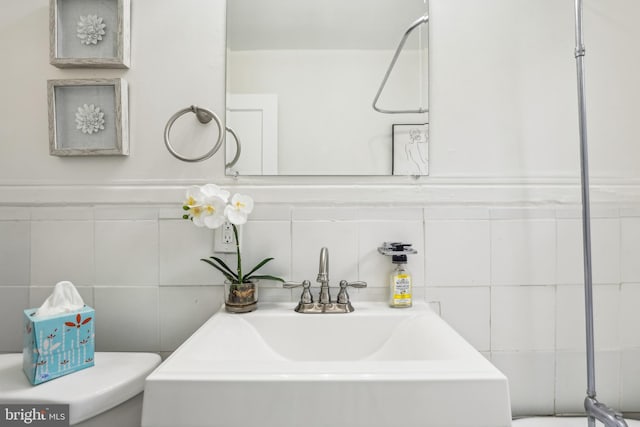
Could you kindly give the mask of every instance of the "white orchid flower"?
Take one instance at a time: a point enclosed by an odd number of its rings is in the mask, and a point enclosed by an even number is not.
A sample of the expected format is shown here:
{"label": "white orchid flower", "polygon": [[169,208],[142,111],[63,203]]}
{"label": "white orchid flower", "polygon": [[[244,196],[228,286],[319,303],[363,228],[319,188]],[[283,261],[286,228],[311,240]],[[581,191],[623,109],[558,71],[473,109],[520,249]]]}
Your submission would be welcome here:
{"label": "white orchid flower", "polygon": [[225,211],[226,201],[218,196],[211,196],[206,198],[203,207],[203,214],[202,216],[204,224],[207,228],[214,229],[220,227],[225,221]]}
{"label": "white orchid flower", "polygon": [[203,186],[192,186],[187,190],[186,199],[183,205],[187,213],[187,217],[192,220],[193,224],[199,227],[205,227],[213,229],[221,226],[225,220],[224,212],[230,193],[213,184],[208,184]]}
{"label": "white orchid flower", "polygon": [[183,208],[187,211],[188,218],[192,220],[192,221],[196,226],[201,227],[205,225],[202,219],[204,196],[199,186],[191,186],[187,191],[186,195],[186,199],[183,204]]}
{"label": "white orchid flower", "polygon": [[196,186],[192,186],[188,188],[186,195],[186,199],[183,205],[190,207],[200,205],[204,197],[200,187]]}
{"label": "white orchid flower", "polygon": [[249,196],[248,196],[237,193],[232,197],[230,204],[226,206],[224,214],[230,223],[237,225],[241,225],[247,222],[248,214],[252,212],[254,205],[253,199]]}
{"label": "white orchid flower", "polygon": [[225,204],[227,203],[230,195],[229,191],[225,190],[214,184],[206,184],[205,186],[199,187],[202,193],[206,197],[218,197],[223,200]]}

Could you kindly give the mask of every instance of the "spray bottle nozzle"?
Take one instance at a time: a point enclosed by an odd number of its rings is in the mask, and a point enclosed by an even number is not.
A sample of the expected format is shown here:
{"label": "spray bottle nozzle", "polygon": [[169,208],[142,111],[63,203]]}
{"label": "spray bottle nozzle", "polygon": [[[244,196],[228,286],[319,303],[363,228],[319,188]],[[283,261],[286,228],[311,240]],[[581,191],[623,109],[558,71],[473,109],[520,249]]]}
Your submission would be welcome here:
{"label": "spray bottle nozzle", "polygon": [[391,250],[396,251],[403,252],[408,249],[404,249],[406,248],[411,248],[412,246],[412,244],[399,243],[400,242],[396,243],[390,243],[393,249]]}
{"label": "spray bottle nozzle", "polygon": [[395,257],[404,257],[404,262],[406,262],[406,254],[415,254],[418,252],[412,248],[412,244],[399,242],[384,242],[382,246],[378,248],[378,252],[384,255],[393,256],[395,262]]}

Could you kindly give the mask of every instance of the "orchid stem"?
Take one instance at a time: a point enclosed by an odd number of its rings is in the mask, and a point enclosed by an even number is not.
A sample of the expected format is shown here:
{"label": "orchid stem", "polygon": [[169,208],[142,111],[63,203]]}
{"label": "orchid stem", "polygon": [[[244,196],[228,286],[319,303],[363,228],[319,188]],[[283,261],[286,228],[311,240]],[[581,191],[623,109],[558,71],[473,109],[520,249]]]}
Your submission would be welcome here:
{"label": "orchid stem", "polygon": [[236,244],[237,262],[237,269],[238,281],[240,284],[243,283],[242,267],[241,260],[241,255],[239,243],[238,232],[237,228],[235,224],[232,224],[233,231]]}

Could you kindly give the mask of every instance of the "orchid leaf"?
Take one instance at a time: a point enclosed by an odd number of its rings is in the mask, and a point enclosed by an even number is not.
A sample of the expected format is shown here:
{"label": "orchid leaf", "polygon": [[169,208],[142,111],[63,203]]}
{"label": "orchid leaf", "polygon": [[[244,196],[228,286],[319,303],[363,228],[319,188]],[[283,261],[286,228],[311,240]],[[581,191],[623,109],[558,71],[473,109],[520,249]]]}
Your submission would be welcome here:
{"label": "orchid leaf", "polygon": [[225,261],[220,258],[213,256],[209,257],[212,259],[216,262],[229,273],[234,276],[237,277],[236,273],[225,263]]}
{"label": "orchid leaf", "polygon": [[263,260],[259,263],[251,270],[244,276],[248,276],[247,277],[251,276],[251,274],[255,272],[263,266],[268,262],[274,259],[275,258],[271,257]]}
{"label": "orchid leaf", "polygon": [[274,276],[270,275],[254,275],[256,276],[252,276],[248,277],[246,275],[244,281],[248,281],[254,279],[260,279],[277,281],[281,282],[285,282],[285,280],[279,277]]}
{"label": "orchid leaf", "polygon": [[208,259],[201,259],[201,261],[203,261],[209,264],[216,269],[222,273],[226,278],[228,280],[231,282],[237,282],[237,277],[236,279],[235,275],[230,274],[225,270],[212,261]]}

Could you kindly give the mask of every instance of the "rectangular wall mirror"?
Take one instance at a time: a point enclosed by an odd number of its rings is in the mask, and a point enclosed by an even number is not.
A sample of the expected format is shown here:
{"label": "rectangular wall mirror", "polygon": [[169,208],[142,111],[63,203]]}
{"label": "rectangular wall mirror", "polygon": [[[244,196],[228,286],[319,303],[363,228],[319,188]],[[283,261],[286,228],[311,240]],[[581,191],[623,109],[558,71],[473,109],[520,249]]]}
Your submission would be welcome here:
{"label": "rectangular wall mirror", "polygon": [[[375,111],[372,104],[401,40],[412,24],[428,13],[428,0],[321,0],[233,0],[227,2],[227,86],[226,125],[232,129],[242,143],[237,162],[225,170],[228,175],[367,175],[426,174],[426,165],[412,173],[411,164],[428,161],[428,113],[385,114]],[[428,21],[410,32],[377,102],[378,107],[389,110],[428,110]],[[228,132],[226,136],[226,163],[232,162],[237,152],[233,136]],[[397,131],[406,128],[405,134]],[[416,125],[400,127],[393,125]]]}

